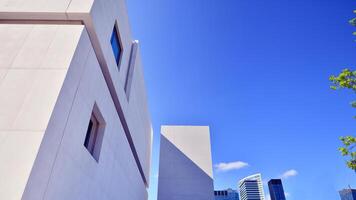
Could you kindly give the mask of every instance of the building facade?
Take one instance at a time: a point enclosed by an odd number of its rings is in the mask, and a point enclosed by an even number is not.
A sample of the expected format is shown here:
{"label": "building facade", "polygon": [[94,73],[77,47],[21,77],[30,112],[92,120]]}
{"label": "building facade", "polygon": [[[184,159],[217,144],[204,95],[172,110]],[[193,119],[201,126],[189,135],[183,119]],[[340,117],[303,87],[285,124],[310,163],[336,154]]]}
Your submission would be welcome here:
{"label": "building facade", "polygon": [[0,0],[0,157],[0,199],[13,200],[90,200],[127,199],[140,200],[148,198],[147,190],[149,181],[152,130],[147,103],[138,42],[132,39],[124,0],[46,0],[16,1]]}
{"label": "building facade", "polygon": [[339,192],[341,199],[342,200],[356,200],[356,189],[344,189]]}
{"label": "building facade", "polygon": [[271,200],[286,200],[285,195],[285,194],[282,183],[281,179],[271,179],[268,183],[270,198],[271,196]]}
{"label": "building facade", "polygon": [[239,190],[240,200],[263,200],[265,199],[262,181],[261,174],[256,174],[249,176],[239,181],[238,187],[239,185]]}
{"label": "building facade", "polygon": [[214,191],[214,194],[215,200],[239,200],[239,195],[237,191],[230,188],[226,190],[218,190]]}
{"label": "building facade", "polygon": [[162,126],[161,129],[160,154],[158,182],[158,200],[214,200],[213,178],[211,152],[209,127],[205,126]]}

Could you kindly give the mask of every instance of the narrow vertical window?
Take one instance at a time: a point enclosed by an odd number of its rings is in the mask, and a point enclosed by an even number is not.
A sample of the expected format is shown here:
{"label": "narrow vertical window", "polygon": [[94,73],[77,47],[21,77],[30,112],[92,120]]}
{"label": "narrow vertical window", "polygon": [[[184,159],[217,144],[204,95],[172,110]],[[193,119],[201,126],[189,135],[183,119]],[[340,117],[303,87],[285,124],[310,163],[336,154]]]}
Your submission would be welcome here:
{"label": "narrow vertical window", "polygon": [[116,62],[117,66],[119,67],[121,56],[122,51],[122,47],[120,41],[118,33],[116,26],[114,26],[113,31],[111,36],[111,40],[110,40],[113,52]]}
{"label": "narrow vertical window", "polygon": [[88,125],[88,127],[85,140],[84,145],[93,156],[94,152],[97,137],[98,131],[97,132],[98,126],[98,122],[95,116],[93,115],[92,115]]}
{"label": "narrow vertical window", "polygon": [[97,107],[95,105],[89,121],[87,129],[85,138],[84,145],[88,151],[93,157],[97,162],[99,159],[100,151],[104,133],[104,126],[103,119],[99,112]]}

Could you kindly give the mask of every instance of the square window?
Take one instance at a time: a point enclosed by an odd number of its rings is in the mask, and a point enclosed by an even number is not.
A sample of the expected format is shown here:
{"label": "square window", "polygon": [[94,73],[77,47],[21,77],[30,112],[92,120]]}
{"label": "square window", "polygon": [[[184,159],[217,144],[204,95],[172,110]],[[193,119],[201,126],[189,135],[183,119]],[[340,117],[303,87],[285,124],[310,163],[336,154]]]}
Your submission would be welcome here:
{"label": "square window", "polygon": [[104,133],[104,125],[103,121],[98,119],[102,119],[102,117],[98,111],[98,110],[95,104],[88,126],[84,143],[84,145],[86,148],[96,161],[100,160],[99,159],[100,151]]}
{"label": "square window", "polygon": [[118,33],[116,26],[114,26],[113,31],[111,36],[111,40],[110,40],[113,52],[116,62],[116,63],[118,67],[120,62],[122,49]]}

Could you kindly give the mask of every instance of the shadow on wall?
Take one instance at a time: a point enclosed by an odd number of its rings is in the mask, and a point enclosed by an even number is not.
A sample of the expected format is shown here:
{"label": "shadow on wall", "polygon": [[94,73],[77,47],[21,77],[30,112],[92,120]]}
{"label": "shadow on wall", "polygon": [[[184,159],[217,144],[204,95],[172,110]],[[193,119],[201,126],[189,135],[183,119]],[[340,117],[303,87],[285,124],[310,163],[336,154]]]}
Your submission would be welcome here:
{"label": "shadow on wall", "polygon": [[213,191],[213,179],[206,173],[197,165],[164,136],[161,134],[161,140],[160,149],[161,147],[160,156],[159,174],[158,183],[158,200],[214,200]]}

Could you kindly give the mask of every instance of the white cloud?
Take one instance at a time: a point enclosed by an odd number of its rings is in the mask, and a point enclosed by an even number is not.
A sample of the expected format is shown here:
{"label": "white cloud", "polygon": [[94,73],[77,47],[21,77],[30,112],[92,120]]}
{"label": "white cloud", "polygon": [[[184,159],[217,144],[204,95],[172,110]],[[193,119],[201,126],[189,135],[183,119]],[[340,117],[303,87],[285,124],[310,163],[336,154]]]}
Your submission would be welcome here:
{"label": "white cloud", "polygon": [[283,179],[287,179],[291,177],[299,175],[298,174],[298,172],[296,170],[292,169],[290,170],[289,170],[283,173],[280,177]]}
{"label": "white cloud", "polygon": [[245,162],[239,161],[234,161],[236,162],[222,163],[215,164],[215,167],[217,171],[225,171],[236,170],[249,166],[249,164]]}
{"label": "white cloud", "polygon": [[291,196],[290,193],[286,192],[285,193],[285,197],[290,197]]}

